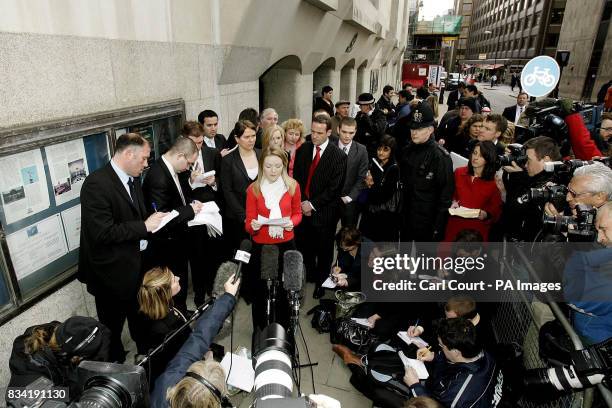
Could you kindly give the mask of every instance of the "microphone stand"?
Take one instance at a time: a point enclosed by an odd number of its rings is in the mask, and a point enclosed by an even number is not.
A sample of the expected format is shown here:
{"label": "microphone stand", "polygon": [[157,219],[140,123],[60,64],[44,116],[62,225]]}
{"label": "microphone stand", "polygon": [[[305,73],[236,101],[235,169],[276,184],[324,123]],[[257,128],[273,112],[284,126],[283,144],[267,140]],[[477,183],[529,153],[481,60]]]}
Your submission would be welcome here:
{"label": "microphone stand", "polygon": [[277,281],[274,279],[268,279],[267,282],[268,288],[267,311],[267,324],[270,324],[276,322],[276,307],[277,285]]}
{"label": "microphone stand", "polygon": [[173,338],[187,327],[196,320],[213,304],[215,300],[214,298],[210,298],[210,299],[196,309],[191,317],[182,325],[165,337],[163,342],[154,349],[149,352],[137,365],[140,366],[144,366],[152,357],[163,349]]}

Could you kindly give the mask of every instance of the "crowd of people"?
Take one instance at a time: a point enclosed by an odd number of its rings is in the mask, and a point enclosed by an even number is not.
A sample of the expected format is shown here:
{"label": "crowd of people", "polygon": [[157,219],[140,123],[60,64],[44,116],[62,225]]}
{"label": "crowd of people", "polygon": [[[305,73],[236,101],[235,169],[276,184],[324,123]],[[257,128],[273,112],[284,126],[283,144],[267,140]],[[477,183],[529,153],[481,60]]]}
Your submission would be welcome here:
{"label": "crowd of people", "polygon": [[[479,242],[509,240],[532,241],[540,235],[542,213],[558,214],[582,204],[596,207],[600,243],[610,245],[607,227],[612,220],[612,170],[600,163],[582,167],[569,184],[566,210],[545,203],[520,201],[530,189],[547,185],[553,180],[545,165],[562,159],[560,140],[553,135],[542,135],[529,139],[522,148],[525,157],[514,157],[502,167],[499,156],[509,155],[517,127],[528,123],[530,112],[526,94],[520,92],[516,104],[497,114],[476,86],[462,84],[447,97],[448,112],[437,121],[438,98],[426,88],[413,89],[409,84],[396,94],[388,84],[378,102],[370,92],[359,95],[355,110],[351,101],[332,102],[333,89],[326,85],[315,102],[312,120],[306,124],[297,118],[280,118],[274,109],[243,109],[227,138],[218,132],[219,115],[210,110],[201,111],[196,121],[185,122],[175,143],[146,170],[153,146],[137,132],[119,136],[110,163],[87,177],[81,191],[81,245],[79,253],[79,278],[94,297],[99,322],[83,318],[77,337],[98,328],[93,336],[101,346],[86,353],[66,349],[65,331],[73,327],[71,319],[29,329],[15,341],[11,384],[24,386],[38,373],[56,379],[54,374],[34,367],[37,358],[48,359],[60,351],[66,356],[124,363],[127,354],[120,336],[125,322],[140,354],[145,354],[187,321],[192,312],[186,307],[190,274],[196,307],[211,297],[214,277],[221,262],[230,259],[245,238],[253,241],[252,258],[241,280],[241,297],[251,305],[254,331],[266,326],[266,281],[260,278],[263,246],[277,245],[280,266],[285,252],[297,249],[303,254],[307,281],[314,284],[313,297],[320,298],[326,293],[322,285],[331,274],[340,288],[359,291],[361,242]],[[412,368],[406,368],[403,381],[407,394],[382,392],[365,375],[365,361],[340,345],[333,348],[350,365],[355,386],[381,406],[421,406],[491,407],[497,367],[492,353],[482,341],[489,321],[470,299],[449,299],[443,314],[435,303],[421,309],[423,325],[409,325],[405,314],[374,308],[368,317],[372,324],[388,334],[406,326],[410,335],[429,335],[434,348],[416,350],[416,357],[432,367],[429,381],[421,383]],[[221,368],[209,358],[199,362],[235,303],[238,283],[226,282],[224,294],[193,328],[174,338],[155,359],[149,374],[154,406],[180,406],[199,398],[216,406],[226,391]],[[585,160],[607,156],[612,129],[612,116],[606,113],[594,141],[577,111],[560,102],[573,157]],[[194,218],[206,210],[222,216],[222,235],[205,224],[193,225]],[[610,322],[612,311],[597,306],[587,317]],[[474,217],[450,215],[449,209],[476,209]],[[287,313],[278,313],[278,322],[287,323]],[[458,156],[463,165],[452,165]],[[597,340],[612,333],[597,334]],[[282,280],[282,266],[276,279]],[[280,287],[279,299],[286,298]],[[208,378],[208,385],[197,379]]]}

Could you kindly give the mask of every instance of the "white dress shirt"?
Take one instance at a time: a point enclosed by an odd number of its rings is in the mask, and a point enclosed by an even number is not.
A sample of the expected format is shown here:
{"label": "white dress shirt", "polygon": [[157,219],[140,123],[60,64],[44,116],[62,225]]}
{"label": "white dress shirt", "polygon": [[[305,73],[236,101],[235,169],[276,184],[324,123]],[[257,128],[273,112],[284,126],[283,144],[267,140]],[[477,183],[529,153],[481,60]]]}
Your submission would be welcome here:
{"label": "white dress shirt", "polygon": [[522,106],[516,105],[516,112],[515,117],[514,124],[517,124],[519,120],[520,116],[524,111],[526,107],[527,106]]}
{"label": "white dress shirt", "polygon": [[162,159],[164,163],[170,172],[181,198],[183,205],[186,205],[185,197],[184,197],[182,189],[179,182],[178,175],[175,171],[173,167],[166,159],[162,154]]}

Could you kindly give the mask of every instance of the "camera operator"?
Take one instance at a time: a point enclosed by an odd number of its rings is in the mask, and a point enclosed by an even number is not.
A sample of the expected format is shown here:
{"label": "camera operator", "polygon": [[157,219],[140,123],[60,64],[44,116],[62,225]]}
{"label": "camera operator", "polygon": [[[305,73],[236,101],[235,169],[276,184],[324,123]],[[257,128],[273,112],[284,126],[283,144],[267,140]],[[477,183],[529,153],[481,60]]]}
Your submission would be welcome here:
{"label": "camera operator", "polygon": [[535,201],[524,202],[519,199],[531,189],[541,187],[553,181],[554,173],[544,172],[544,163],[561,159],[559,148],[553,139],[545,136],[539,136],[528,141],[523,147],[526,153],[527,159],[525,165],[525,171],[513,160],[511,166],[504,166],[503,181],[507,194],[502,216],[502,226],[509,240],[532,241],[536,238],[541,229],[542,223],[543,205]]}
{"label": "camera operator", "polygon": [[[567,203],[572,211],[579,204],[588,205],[598,209],[607,202],[612,200],[612,170],[600,162],[593,164],[584,166],[575,170],[571,179],[568,185],[568,192],[566,196]],[[551,202],[545,204],[545,213],[548,215],[557,216],[564,210],[555,208]]]}
{"label": "camera operator", "polygon": [[599,208],[596,219],[596,227],[598,234],[597,242],[605,247],[587,252],[576,252],[567,262],[564,272],[564,295],[572,310],[572,323],[578,334],[590,344],[596,343],[612,337],[612,202],[608,201]]}
{"label": "camera operator", "polygon": [[[45,377],[53,381],[56,386],[63,386],[76,387],[75,369],[82,360],[109,361],[110,339],[110,331],[103,325],[94,319],[89,317],[74,316],[61,323],[57,321],[30,327],[13,341],[13,347],[9,362],[11,375],[9,387],[24,387],[40,377]],[[76,389],[70,388],[70,396],[75,396]]]}
{"label": "camera operator", "polygon": [[[214,337],[219,331],[224,321],[234,308],[236,301],[236,295],[240,282],[239,278],[234,285],[232,281],[235,275],[232,275],[224,285],[225,293],[216,300],[212,307],[199,318],[192,333],[173,359],[169,363],[164,373],[159,376],[155,384],[155,388],[151,395],[151,407],[180,407],[187,406],[220,407],[226,393],[225,374],[220,364],[212,359],[212,353],[207,353]],[[205,362],[200,359],[206,354]]]}
{"label": "camera operator", "polygon": [[[556,99],[547,98],[530,104],[525,111],[525,117],[532,119],[540,109],[550,110],[546,108],[557,107],[554,114],[561,117],[567,126],[567,136],[575,158],[582,160],[590,160],[594,157],[601,157],[602,153],[597,147],[588,130],[580,113],[580,105],[575,105],[571,99]],[[557,140],[560,144],[563,141]],[[545,122],[547,118],[542,118]]]}

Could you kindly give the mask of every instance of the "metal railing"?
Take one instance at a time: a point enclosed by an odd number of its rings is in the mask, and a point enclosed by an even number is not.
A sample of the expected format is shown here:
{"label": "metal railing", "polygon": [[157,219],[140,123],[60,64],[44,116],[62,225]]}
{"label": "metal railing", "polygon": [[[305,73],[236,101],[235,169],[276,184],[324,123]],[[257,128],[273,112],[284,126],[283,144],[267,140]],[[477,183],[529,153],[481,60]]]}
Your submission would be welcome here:
{"label": "metal railing", "polygon": [[[523,292],[509,291],[504,291],[493,320],[493,327],[498,343],[516,343],[523,347],[523,362],[526,369],[541,368],[547,367],[546,363],[541,360],[539,353],[539,328],[536,315],[534,299],[529,299]],[[536,402],[528,400],[523,397],[519,402],[519,407],[532,408],[591,408],[594,394],[594,387],[565,395],[548,402]],[[520,248],[514,247],[516,253],[508,255],[505,249],[501,261],[503,277],[513,279],[529,277],[534,281],[539,281],[528,258]],[[545,294],[547,299],[543,305],[548,305],[553,315],[560,323],[571,340],[576,350],[580,350],[584,348],[583,344],[557,303],[551,300],[550,295]],[[597,388],[608,407],[612,408],[612,393],[600,383]]]}

